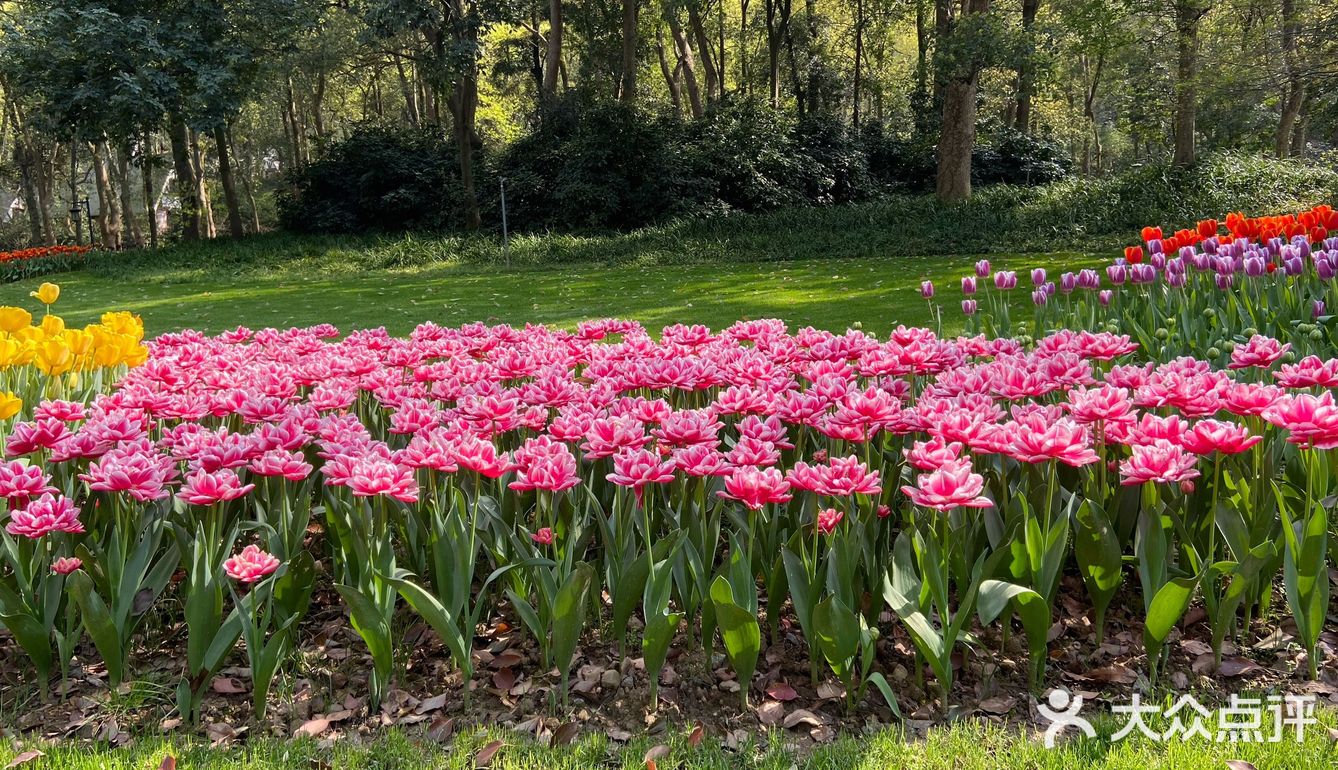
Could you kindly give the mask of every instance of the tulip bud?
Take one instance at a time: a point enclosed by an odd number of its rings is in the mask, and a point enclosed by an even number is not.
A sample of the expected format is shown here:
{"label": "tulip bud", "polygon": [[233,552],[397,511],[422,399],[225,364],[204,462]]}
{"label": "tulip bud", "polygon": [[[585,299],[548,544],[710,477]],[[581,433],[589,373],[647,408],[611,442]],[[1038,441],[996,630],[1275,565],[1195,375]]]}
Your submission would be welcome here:
{"label": "tulip bud", "polygon": [[1156,329],[1154,336],[1158,339],[1164,341],[1169,338],[1169,334],[1168,330],[1163,327],[1160,327]]}
{"label": "tulip bud", "polygon": [[1195,490],[1194,481],[1186,479],[1179,482],[1180,489],[1183,494],[1188,495],[1192,494]]}
{"label": "tulip bud", "polygon": [[1112,459],[1107,462],[1107,468],[1108,472],[1113,473],[1117,473],[1119,468],[1119,464],[1117,460]]}
{"label": "tulip bud", "polygon": [[1212,359],[1216,359],[1221,357],[1221,350],[1217,347],[1212,347],[1207,350],[1207,354],[1208,358]]}
{"label": "tulip bud", "polygon": [[1206,318],[1214,318],[1217,312],[1215,308],[1210,307],[1203,309],[1203,316]]}
{"label": "tulip bud", "polygon": [[1321,341],[1324,337],[1322,330],[1317,328],[1310,332],[1309,338],[1314,341]]}

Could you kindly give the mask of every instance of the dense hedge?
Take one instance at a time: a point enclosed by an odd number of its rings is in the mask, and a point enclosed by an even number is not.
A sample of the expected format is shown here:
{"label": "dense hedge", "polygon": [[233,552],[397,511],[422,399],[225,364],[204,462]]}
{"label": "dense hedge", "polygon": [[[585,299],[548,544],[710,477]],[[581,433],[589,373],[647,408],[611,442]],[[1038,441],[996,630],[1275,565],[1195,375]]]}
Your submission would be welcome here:
{"label": "dense hedge", "polygon": [[[818,113],[799,120],[756,99],[739,99],[715,105],[700,119],[687,121],[575,92],[551,105],[526,135],[480,160],[478,187],[487,222],[500,223],[499,177],[506,182],[509,221],[515,230],[627,230],[685,215],[700,216],[739,211],[752,212],[873,200],[898,192],[919,192],[933,187],[935,150],[931,142],[905,140],[893,126],[871,123],[856,132],[840,117]],[[458,222],[457,178],[450,138],[430,131],[365,125],[328,149],[323,158],[293,173],[279,201],[281,224],[290,231],[331,233],[436,229]],[[1050,182],[1068,175],[1067,157],[1054,143],[1001,129],[983,132],[974,162],[977,183],[1033,185]]]}

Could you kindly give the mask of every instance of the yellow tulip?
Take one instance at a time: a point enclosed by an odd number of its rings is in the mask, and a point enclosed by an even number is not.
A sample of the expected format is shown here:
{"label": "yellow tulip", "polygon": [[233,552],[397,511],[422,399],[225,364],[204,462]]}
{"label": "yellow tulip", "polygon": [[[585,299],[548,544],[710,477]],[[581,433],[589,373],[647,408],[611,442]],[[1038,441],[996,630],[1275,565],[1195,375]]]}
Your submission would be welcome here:
{"label": "yellow tulip", "polygon": [[0,368],[8,368],[17,364],[21,363],[23,344],[20,340],[8,336],[0,337]]}
{"label": "yellow tulip", "polygon": [[74,362],[74,357],[69,347],[62,338],[54,337],[39,344],[35,361],[38,368],[50,377],[58,376],[71,370]]}
{"label": "yellow tulip", "polygon": [[0,420],[6,420],[12,417],[19,412],[24,402],[12,392],[0,392]]}
{"label": "yellow tulip", "polygon": [[86,331],[74,329],[67,329],[62,335],[74,354],[78,356],[88,355],[94,346],[94,336]]}
{"label": "yellow tulip", "polygon": [[35,298],[45,305],[52,305],[58,300],[60,293],[60,287],[56,284],[48,282],[43,282],[36,291],[30,292],[30,296]]}
{"label": "yellow tulip", "polygon": [[32,316],[26,309],[8,306],[0,306],[0,330],[11,334],[31,326]]}
{"label": "yellow tulip", "polygon": [[56,315],[48,315],[43,318],[40,329],[49,337],[56,337],[62,334],[65,330],[65,324],[62,318]]}

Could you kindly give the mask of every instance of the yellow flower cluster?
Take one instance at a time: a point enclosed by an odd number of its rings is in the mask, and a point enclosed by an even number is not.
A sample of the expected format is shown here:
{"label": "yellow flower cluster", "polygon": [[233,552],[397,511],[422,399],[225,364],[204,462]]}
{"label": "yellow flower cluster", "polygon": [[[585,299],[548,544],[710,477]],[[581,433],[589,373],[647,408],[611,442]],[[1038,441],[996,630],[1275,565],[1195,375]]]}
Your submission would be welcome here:
{"label": "yellow flower cluster", "polygon": [[[124,311],[104,313],[99,323],[86,325],[82,329],[68,327],[60,316],[50,313],[50,306],[59,299],[60,289],[56,284],[45,283],[31,295],[47,306],[47,314],[37,322],[29,311],[20,307],[0,306],[0,380],[7,388],[0,388],[0,419],[8,419],[21,411],[25,398],[65,397],[70,389],[79,387],[82,374],[91,373],[99,387],[110,370],[140,366],[146,359],[149,351],[143,342],[144,330],[140,317]],[[33,368],[43,376],[33,377]]]}

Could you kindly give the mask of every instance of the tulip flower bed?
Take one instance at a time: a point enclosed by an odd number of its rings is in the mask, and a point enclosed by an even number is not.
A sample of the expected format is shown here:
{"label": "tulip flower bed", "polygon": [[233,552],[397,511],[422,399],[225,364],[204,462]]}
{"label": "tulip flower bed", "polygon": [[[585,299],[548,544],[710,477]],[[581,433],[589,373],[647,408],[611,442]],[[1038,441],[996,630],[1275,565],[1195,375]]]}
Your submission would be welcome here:
{"label": "tulip flower bed", "polygon": [[0,283],[7,283],[33,277],[76,269],[85,264],[87,254],[92,250],[92,246],[66,245],[55,245],[0,252]]}
{"label": "tulip flower bed", "polygon": [[1338,211],[1325,205],[1297,214],[1251,218],[1233,212],[1222,222],[1205,220],[1167,236],[1161,227],[1142,228],[1143,245],[1131,246],[1102,272],[1092,268],[1062,274],[1052,281],[1042,267],[1030,271],[1033,312],[1026,318],[1011,318],[1007,298],[1019,284],[1015,271],[992,271],[988,261],[978,261],[974,275],[962,278],[963,308],[970,329],[1006,335],[1011,329],[1024,336],[1039,336],[1055,328],[1105,329],[1131,335],[1155,360],[1168,361],[1180,355],[1192,355],[1218,366],[1226,366],[1235,346],[1257,333],[1287,342],[1298,355],[1315,353],[1325,356],[1335,348],[1338,318],[1329,311],[1338,307],[1338,236]]}
{"label": "tulip flower bed", "polygon": [[[421,659],[422,626],[434,630],[455,670],[459,702],[470,703],[483,629],[514,628],[533,644],[536,678],[551,670],[551,707],[597,686],[574,670],[582,650],[596,643],[638,659],[651,711],[669,658],[698,655],[709,673],[714,650],[742,708],[776,678],[757,671],[800,639],[811,683],[834,680],[847,710],[897,704],[909,687],[927,708],[945,710],[963,696],[961,653],[1021,629],[1032,687],[1045,681],[1052,624],[1083,594],[1099,648],[1112,611],[1141,617],[1142,667],[1156,682],[1187,612],[1201,612],[1206,634],[1203,672],[1221,665],[1224,648],[1282,631],[1297,645],[1283,674],[1313,679],[1334,663],[1322,658],[1332,557],[1327,502],[1336,490],[1338,359],[1277,366],[1285,345],[1255,337],[1230,369],[1190,358],[1145,364],[1138,343],[1107,332],[1058,331],[1028,344],[979,336],[943,340],[927,329],[898,327],[884,340],[862,332],[788,331],[780,321],[742,321],[722,331],[672,325],[656,339],[634,321],[597,320],[568,332],[541,326],[420,326],[404,339],[371,329],[343,336],[333,327],[160,335],[145,361],[87,404],[53,397],[9,429],[0,492],[7,499],[0,615],[43,687],[72,662],[103,673],[113,691],[138,675],[146,651],[172,646],[177,712],[193,721],[223,668],[246,660],[254,716],[264,718],[277,680],[296,677],[296,652],[327,632],[308,621],[314,607],[345,613],[368,661],[360,694],[374,708],[405,694],[392,686]],[[492,681],[504,693],[516,685],[510,662]],[[914,680],[893,687],[896,666]]]}

